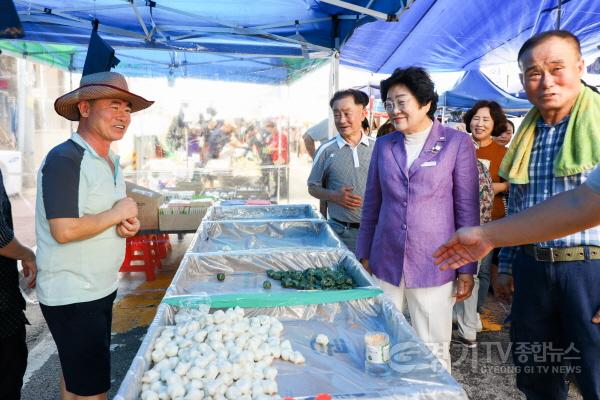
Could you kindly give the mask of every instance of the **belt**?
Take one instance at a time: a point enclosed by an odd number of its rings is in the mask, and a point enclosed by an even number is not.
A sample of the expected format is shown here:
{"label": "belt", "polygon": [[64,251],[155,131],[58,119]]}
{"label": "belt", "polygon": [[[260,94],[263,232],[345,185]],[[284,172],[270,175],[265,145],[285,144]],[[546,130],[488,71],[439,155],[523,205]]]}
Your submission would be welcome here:
{"label": "belt", "polygon": [[562,248],[540,247],[533,245],[522,246],[525,253],[530,256],[541,262],[557,262],[580,261],[586,260],[586,252],[588,256],[587,259],[596,260],[600,259],[600,247],[596,246],[588,246],[566,247]]}
{"label": "belt", "polygon": [[344,222],[330,217],[330,219],[348,228],[359,229],[360,225],[360,223]]}

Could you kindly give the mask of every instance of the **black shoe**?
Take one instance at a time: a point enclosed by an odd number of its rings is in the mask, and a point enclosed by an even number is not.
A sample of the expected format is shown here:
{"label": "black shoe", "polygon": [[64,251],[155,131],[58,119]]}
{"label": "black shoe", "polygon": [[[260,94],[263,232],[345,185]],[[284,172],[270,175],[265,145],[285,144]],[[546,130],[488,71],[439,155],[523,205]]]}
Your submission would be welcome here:
{"label": "black shoe", "polygon": [[460,344],[461,345],[467,348],[468,348],[472,349],[477,347],[477,342],[475,341],[469,340],[464,338],[458,334],[454,334],[452,338],[452,343]]}

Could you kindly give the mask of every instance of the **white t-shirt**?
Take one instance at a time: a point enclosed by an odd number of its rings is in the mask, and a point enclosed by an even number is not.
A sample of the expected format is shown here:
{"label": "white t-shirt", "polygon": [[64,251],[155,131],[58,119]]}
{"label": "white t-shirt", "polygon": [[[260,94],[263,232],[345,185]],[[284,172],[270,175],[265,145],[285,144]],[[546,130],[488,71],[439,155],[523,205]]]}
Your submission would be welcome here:
{"label": "white t-shirt", "polygon": [[412,164],[418,157],[431,131],[433,124],[431,124],[428,128],[423,131],[404,136],[405,138],[404,142],[407,155],[407,168],[410,168]]}

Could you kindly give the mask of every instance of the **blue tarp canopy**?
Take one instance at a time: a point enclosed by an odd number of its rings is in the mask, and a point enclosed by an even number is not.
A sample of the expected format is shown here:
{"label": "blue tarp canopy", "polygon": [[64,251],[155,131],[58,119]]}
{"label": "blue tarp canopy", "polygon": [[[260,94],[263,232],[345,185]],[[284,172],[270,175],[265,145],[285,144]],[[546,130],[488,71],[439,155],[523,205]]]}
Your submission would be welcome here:
{"label": "blue tarp canopy", "polygon": [[519,111],[524,111],[529,110],[532,106],[529,101],[515,97],[507,93],[494,84],[492,81],[479,71],[467,71],[464,75],[457,83],[454,88],[442,94],[438,102],[439,107],[471,108],[478,100],[492,100],[497,102],[504,110]]}
{"label": "blue tarp canopy", "polygon": [[363,85],[355,87],[353,88],[359,90],[360,90],[367,94],[367,95],[375,97],[373,98],[379,100],[381,99],[380,90],[380,85],[376,83],[370,83],[367,85]]}
{"label": "blue tarp canopy", "polygon": [[[390,73],[396,68],[417,65],[432,71],[449,71],[476,70],[482,67],[515,62],[519,48],[528,38],[540,32],[556,28],[559,0],[507,0],[501,1],[479,0],[464,1],[450,0],[418,0],[413,3],[407,11],[400,14],[398,22],[386,22],[378,21],[363,25],[357,29],[341,49],[341,63],[375,72]],[[600,0],[562,0],[560,27],[574,33],[580,38],[584,54],[596,51],[600,40]]]}
{"label": "blue tarp canopy", "polygon": [[[336,53],[357,26],[378,19],[391,19],[408,0],[155,0],[33,0],[14,0],[26,36],[21,41],[11,40],[12,51],[17,47],[18,53],[34,57],[27,43],[40,43],[72,45],[76,50],[70,50],[68,68],[81,72],[92,27],[91,21],[96,18],[99,22],[99,33],[116,51],[116,55],[122,61],[115,70],[127,75],[148,76],[180,76],[265,83],[285,83],[313,68]],[[56,54],[62,61],[57,66],[63,66],[64,55],[53,47],[47,54]]]}

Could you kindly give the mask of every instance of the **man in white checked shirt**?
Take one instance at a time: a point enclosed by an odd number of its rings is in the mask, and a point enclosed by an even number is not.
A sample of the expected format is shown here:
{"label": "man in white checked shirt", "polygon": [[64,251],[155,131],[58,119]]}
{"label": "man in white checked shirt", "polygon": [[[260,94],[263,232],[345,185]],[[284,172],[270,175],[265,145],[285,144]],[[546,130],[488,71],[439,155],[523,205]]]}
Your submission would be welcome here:
{"label": "man in white checked shirt", "polygon": [[[530,399],[566,399],[568,390],[565,380],[567,371],[573,373],[585,399],[600,399],[600,326],[591,321],[600,305],[600,226],[564,237],[550,241],[502,249],[499,258],[499,294],[507,297],[514,278],[514,294],[511,331],[513,358],[517,371],[517,386]],[[576,188],[585,181],[600,158],[600,127],[590,123],[600,112],[600,96],[581,83],[584,66],[578,39],[567,31],[550,31],[531,37],[521,48],[518,58],[524,88],[530,101],[535,107],[524,121],[530,121],[526,127],[521,127],[515,138],[515,149],[504,158],[500,174],[511,182],[508,213],[515,214],[562,192]],[[559,167],[565,163],[570,166],[566,173]]]}

